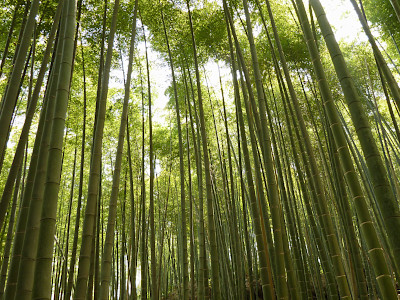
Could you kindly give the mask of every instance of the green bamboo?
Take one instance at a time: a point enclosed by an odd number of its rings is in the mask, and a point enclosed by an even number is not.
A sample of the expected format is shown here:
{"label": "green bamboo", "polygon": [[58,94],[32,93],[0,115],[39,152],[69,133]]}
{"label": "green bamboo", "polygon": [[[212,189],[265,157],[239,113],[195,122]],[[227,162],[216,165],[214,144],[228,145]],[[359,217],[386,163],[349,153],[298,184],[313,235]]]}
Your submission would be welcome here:
{"label": "green bamboo", "polygon": [[81,152],[79,180],[78,195],[77,208],[77,212],[75,218],[74,235],[71,255],[68,274],[67,279],[67,284],[64,291],[64,299],[71,299],[71,293],[74,280],[74,276],[76,260],[77,247],[81,216],[82,199],[83,191],[83,178],[84,174],[85,152],[86,130],[87,106],[87,95],[86,82],[85,61],[83,47],[81,50],[82,61],[83,77],[83,104],[82,111],[83,109],[82,129]]}
{"label": "green bamboo", "polygon": [[0,128],[3,128],[0,132],[0,157],[3,157],[6,150],[6,146],[8,138],[8,130],[5,129],[9,127],[12,118],[20,89],[19,89],[26,58],[28,54],[28,50],[34,29],[35,19],[39,9],[40,0],[32,0],[28,18],[24,27],[20,32],[23,32],[21,41],[19,45],[18,50],[14,58],[14,63],[3,99],[2,99],[0,115]]}
{"label": "green bamboo", "polygon": [[[15,268],[9,278],[8,288],[6,290],[6,297],[14,298],[14,295],[21,298],[25,297],[29,298],[31,295],[33,283],[36,253],[37,253],[39,229],[43,199],[45,184],[45,180],[49,151],[48,152],[52,125],[54,114],[56,98],[60,73],[61,59],[63,50],[62,43],[64,36],[64,32],[60,32],[58,37],[57,48],[53,53],[53,61],[51,69],[50,77],[46,91],[44,102],[46,103],[45,113],[40,116],[43,118],[43,127],[37,131],[37,137],[35,141],[35,145],[38,149],[37,156],[35,155],[33,161],[37,160],[36,167],[33,165],[32,173],[33,179],[31,184],[27,184],[24,196],[23,203],[29,207],[24,231],[20,262],[17,260],[12,268]],[[60,27],[65,29],[66,15],[64,12]],[[65,3],[63,3],[61,8],[64,8]]]}
{"label": "green bamboo", "polygon": [[398,272],[400,269],[400,237],[398,233],[400,229],[400,211],[396,200],[391,189],[387,173],[371,130],[367,116],[361,102],[361,100],[348,69],[338,44],[335,39],[333,32],[327,19],[323,8],[318,0],[311,0],[311,4],[317,16],[320,27],[332,59],[339,81],[341,84],[346,101],[364,154],[379,207],[382,214],[394,259],[394,263]]}
{"label": "green bamboo", "polygon": [[328,85],[316,45],[314,41],[302,0],[296,0],[300,20],[305,38],[313,63],[325,109],[329,122],[343,169],[343,173],[350,190],[357,212],[363,237],[366,241],[369,255],[382,296],[386,299],[396,299],[397,295],[396,291],[391,280],[387,264],[386,264],[382,247],[380,243],[372,220],[359,183],[357,174],[355,172],[339,117]]}
{"label": "green bamboo", "polygon": [[106,300],[109,296],[109,287],[111,275],[111,269],[112,249],[114,238],[117,209],[117,203],[119,190],[122,159],[128,111],[128,102],[130,94],[130,90],[132,73],[132,68],[134,48],[136,32],[136,21],[138,0],[135,0],[135,6],[134,15],[132,23],[131,37],[129,55],[128,69],[123,103],[117,148],[116,157],[114,165],[113,182],[109,205],[108,221],[105,244],[103,251],[101,269],[101,283],[100,298]]}
{"label": "green bamboo", "polygon": [[389,0],[392,5],[393,8],[396,14],[398,20],[400,23],[400,5],[398,1],[399,0]]}
{"label": "green bamboo", "polygon": [[201,83],[197,55],[196,44],[194,34],[189,0],[187,0],[188,16],[192,40],[192,48],[193,52],[197,85],[197,92],[198,100],[200,125],[201,139],[202,144],[205,174],[207,204],[208,227],[211,259],[211,270],[213,289],[213,298],[217,300],[221,299],[221,288],[219,282],[219,259],[216,238],[215,226],[213,208],[212,189],[211,185],[210,164],[208,150],[204,111],[202,98]]}
{"label": "green bamboo", "polygon": [[67,9],[63,12],[67,15],[66,20],[64,37],[62,47],[63,47],[62,60],[60,67],[60,75],[58,85],[56,100],[56,105],[57,109],[54,114],[49,147],[47,178],[44,191],[42,212],[38,242],[37,259],[34,278],[32,296],[33,299],[51,299],[51,265],[53,254],[54,237],[56,221],[57,207],[57,200],[58,196],[62,163],[62,152],[65,122],[68,104],[73,56],[73,46],[75,23],[75,1],[70,0],[69,2],[65,2]]}
{"label": "green bamboo", "polygon": [[375,39],[372,34],[369,27],[366,19],[355,0],[350,0],[357,14],[364,31],[367,36],[375,57],[378,65],[380,67],[389,87],[389,89],[396,104],[399,109],[400,107],[400,89],[382,54],[377,45]]}
{"label": "green bamboo", "polygon": [[1,266],[0,279],[0,295],[3,296],[7,274],[9,260],[9,256],[13,239],[12,238],[15,229],[14,224],[16,212],[18,196],[20,191],[20,186],[22,174],[23,166],[22,164],[19,169],[18,176],[16,180],[13,196],[12,204],[10,212],[10,218],[8,224],[6,243],[3,250],[3,258]]}
{"label": "green bamboo", "polygon": [[2,76],[3,72],[3,68],[7,59],[9,48],[12,38],[14,29],[15,29],[16,22],[18,15],[19,9],[21,5],[24,2],[21,0],[19,1],[17,1],[14,7],[13,15],[8,33],[6,44],[5,44],[1,61],[0,68],[0,79]]}
{"label": "green bamboo", "polygon": [[119,0],[115,0],[111,27],[108,42],[108,46],[104,71],[102,75],[101,92],[99,100],[98,111],[92,149],[88,191],[87,202],[85,212],[85,216],[82,231],[82,239],[80,251],[78,274],[74,296],[76,300],[85,298],[89,273],[91,252],[93,235],[93,231],[95,219],[96,204],[97,200],[100,174],[101,154],[104,126],[106,105],[108,90],[109,75],[111,66],[112,52],[119,6]]}
{"label": "green bamboo", "polygon": [[4,220],[4,216],[11,198],[12,190],[19,168],[22,163],[25,146],[27,142],[30,129],[35,112],[47,67],[53,47],[53,43],[55,38],[55,35],[58,25],[64,0],[61,0],[58,5],[56,13],[54,17],[53,25],[49,34],[48,40],[42,62],[32,95],[27,109],[26,116],[14,156],[7,180],[0,203],[0,228],[2,225]]}
{"label": "green bamboo", "polygon": [[173,61],[167,32],[165,24],[164,16],[161,7],[161,14],[163,26],[164,34],[168,51],[169,63],[171,71],[172,77],[172,81],[174,93],[175,105],[176,119],[178,132],[179,150],[179,157],[180,179],[181,215],[182,237],[181,243],[182,249],[182,265],[183,287],[183,299],[189,299],[188,270],[187,247],[186,211],[185,181],[183,142],[181,125],[180,110],[178,98],[177,86],[176,81]]}
{"label": "green bamboo", "polygon": [[137,250],[138,238],[136,238],[135,232],[139,233],[139,230],[136,230],[136,226],[139,222],[136,219],[136,215],[134,189],[133,179],[132,160],[131,144],[130,140],[129,119],[129,114],[126,126],[127,134],[127,150],[128,154],[129,176],[130,190],[130,194],[131,226],[130,234],[131,238],[131,245],[130,250],[131,254],[130,269],[130,281],[131,287],[130,296],[130,300],[136,300],[137,298],[136,280],[137,264]]}
{"label": "green bamboo", "polygon": [[309,157],[312,176],[315,186],[318,202],[318,206],[320,206],[320,211],[319,216],[321,219],[322,225],[326,232],[330,254],[332,258],[335,271],[336,279],[338,283],[340,292],[342,297],[350,297],[350,293],[346,276],[344,271],[342,259],[340,255],[340,251],[338,241],[334,232],[334,227],[329,212],[321,179],[319,175],[320,171],[318,169],[310,139],[305,126],[304,119],[300,110],[296,93],[294,89],[287,65],[285,56],[283,52],[279,37],[274,21],[271,9],[268,1],[266,1],[269,14],[280,59],[289,91],[290,97],[293,102],[297,119],[299,123],[301,132],[305,143],[305,147]]}
{"label": "green bamboo", "polygon": [[[200,142],[199,143],[196,141],[200,141],[199,127],[197,125],[196,129],[197,131],[195,133],[194,124],[194,119],[192,115],[192,111],[191,106],[189,99],[189,91],[186,77],[185,68],[182,68],[185,88],[186,94],[187,103],[186,103],[189,113],[193,144],[195,160],[198,185],[199,217],[198,216],[199,222],[198,230],[199,242],[199,265],[198,269],[197,290],[198,299],[204,299],[205,295],[205,290],[206,280],[205,276],[207,267],[205,261],[206,257],[205,240],[204,220],[203,207],[203,190],[202,167],[200,151]],[[190,73],[188,78],[191,80]],[[194,102],[194,95],[192,95],[193,99]],[[193,94],[193,88],[192,91]]]}

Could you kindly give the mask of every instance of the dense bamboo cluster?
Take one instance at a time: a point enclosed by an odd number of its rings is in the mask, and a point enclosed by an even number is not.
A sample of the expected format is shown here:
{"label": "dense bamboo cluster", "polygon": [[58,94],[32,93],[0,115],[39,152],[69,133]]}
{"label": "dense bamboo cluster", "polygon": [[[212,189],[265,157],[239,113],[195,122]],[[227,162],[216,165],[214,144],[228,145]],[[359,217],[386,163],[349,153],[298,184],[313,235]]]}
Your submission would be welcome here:
{"label": "dense bamboo cluster", "polygon": [[[398,299],[400,284],[400,129],[399,49],[396,42],[400,37],[400,12],[398,0],[383,0],[395,25],[379,21],[383,35],[382,44],[367,18],[374,1],[344,0],[350,4],[368,42],[350,45],[337,40],[320,0],[292,0],[290,5],[271,0],[214,1],[144,0],[68,0],[26,1],[17,0],[2,2],[0,13],[4,20],[2,26],[0,81],[0,264],[0,297],[5,300],[36,299],[349,299]],[[168,72],[167,104],[162,117],[157,109],[160,98],[157,89],[163,76],[156,72]],[[157,68],[153,60],[156,52],[163,65]],[[218,74],[210,74],[211,65],[217,66]]]}

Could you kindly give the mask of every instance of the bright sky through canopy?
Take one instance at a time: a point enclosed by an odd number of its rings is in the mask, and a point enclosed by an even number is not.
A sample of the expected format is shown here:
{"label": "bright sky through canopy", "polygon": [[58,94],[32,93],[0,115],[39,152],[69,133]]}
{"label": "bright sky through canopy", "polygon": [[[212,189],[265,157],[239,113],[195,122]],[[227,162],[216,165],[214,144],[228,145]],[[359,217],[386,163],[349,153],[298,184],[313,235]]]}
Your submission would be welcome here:
{"label": "bright sky through canopy", "polygon": [[[343,40],[347,42],[358,40],[367,41],[366,37],[362,32],[362,28],[350,2],[351,1],[340,0],[336,1],[328,0],[321,0],[321,2],[333,27],[337,40]],[[149,56],[152,66],[151,74],[152,82],[156,85],[152,88],[158,93],[158,97],[154,100],[155,112],[155,119],[159,122],[165,121],[166,114],[163,111],[168,101],[165,91],[170,85],[170,71],[167,65],[163,63],[160,63],[158,54],[150,49]],[[215,93],[219,93],[219,84],[218,67],[216,63],[209,62],[205,67],[207,74],[207,78]],[[223,79],[229,77],[229,70],[220,64],[221,74]]]}
{"label": "bright sky through canopy", "polygon": [[[345,0],[331,1],[333,0],[320,0],[323,6],[334,31],[336,37],[339,41],[342,40],[346,42],[363,41],[368,40],[362,31],[362,28],[350,2]],[[151,66],[151,70],[152,92],[157,96],[153,98],[154,111],[154,115],[156,122],[165,124],[167,117],[165,108],[169,98],[165,94],[166,90],[171,84],[171,77],[170,70],[167,63],[163,61],[157,52],[153,51],[149,43],[148,48],[149,59]],[[219,93],[220,88],[218,70],[217,64],[213,62],[208,62],[205,67],[207,74],[207,79],[210,86],[213,90],[212,92]],[[220,70],[223,81],[230,80],[230,70],[220,63]],[[144,55],[145,48],[143,42],[139,42],[138,47],[141,55]],[[119,70],[114,70],[112,74],[118,78],[122,78],[122,72]],[[112,83],[112,86],[119,86],[123,80],[118,80],[119,82]],[[124,66],[128,65],[126,60]]]}

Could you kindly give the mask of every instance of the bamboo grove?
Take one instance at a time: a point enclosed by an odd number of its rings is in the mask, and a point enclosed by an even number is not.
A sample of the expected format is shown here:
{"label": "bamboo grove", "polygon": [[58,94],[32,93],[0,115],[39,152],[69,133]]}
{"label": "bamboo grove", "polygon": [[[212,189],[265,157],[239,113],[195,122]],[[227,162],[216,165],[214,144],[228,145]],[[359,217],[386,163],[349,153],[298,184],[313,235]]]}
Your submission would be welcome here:
{"label": "bamboo grove", "polygon": [[[400,284],[400,93],[399,83],[400,0],[342,0],[362,31],[359,40],[352,42],[338,39],[325,11],[328,1],[316,0],[200,0],[1,0],[0,77],[0,297],[5,300],[40,299],[376,299],[398,299]],[[167,101],[161,112],[159,102]]]}

